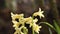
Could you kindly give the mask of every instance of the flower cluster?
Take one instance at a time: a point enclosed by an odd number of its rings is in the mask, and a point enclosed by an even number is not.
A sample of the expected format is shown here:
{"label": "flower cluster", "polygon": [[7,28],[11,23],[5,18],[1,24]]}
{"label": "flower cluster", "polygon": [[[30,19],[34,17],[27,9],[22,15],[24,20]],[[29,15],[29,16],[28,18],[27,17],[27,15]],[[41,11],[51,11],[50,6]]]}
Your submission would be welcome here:
{"label": "flower cluster", "polygon": [[[39,7],[39,11],[34,13],[32,18],[31,16],[27,18],[24,18],[24,14],[15,14],[11,13],[12,21],[14,25],[13,26],[15,29],[16,30],[14,34],[26,34],[28,33],[24,33],[29,31],[28,30],[25,26],[24,24],[27,23],[25,24],[29,24],[30,27],[33,27],[33,31],[34,31],[39,34],[39,33],[41,26],[40,26],[37,24],[36,24],[38,20],[37,18],[33,19],[34,16],[38,16],[41,17],[39,18],[44,17],[43,12],[43,10],[42,12],[40,8]],[[22,28],[23,30],[24,32],[22,32]],[[20,27],[18,26],[23,25]]]}

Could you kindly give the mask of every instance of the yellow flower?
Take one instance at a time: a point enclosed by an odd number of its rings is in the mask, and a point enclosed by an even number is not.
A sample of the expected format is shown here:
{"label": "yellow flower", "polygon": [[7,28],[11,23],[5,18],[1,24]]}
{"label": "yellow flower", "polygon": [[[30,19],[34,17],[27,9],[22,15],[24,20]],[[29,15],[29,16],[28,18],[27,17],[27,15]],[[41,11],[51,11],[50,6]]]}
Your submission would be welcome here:
{"label": "yellow flower", "polygon": [[31,21],[33,22],[30,22],[30,26],[28,27],[32,27],[34,23],[35,23],[39,20],[36,18]]}
{"label": "yellow flower", "polygon": [[32,20],[33,21],[32,17],[27,17],[29,18],[25,18],[26,22],[26,24],[29,24],[31,28],[32,24]]}
{"label": "yellow flower", "polygon": [[24,26],[21,26],[19,29],[21,34],[25,34],[22,32],[23,27],[25,30],[25,32],[29,30]]}
{"label": "yellow flower", "polygon": [[32,21],[35,23],[39,20],[36,18]]}
{"label": "yellow flower", "polygon": [[28,23],[30,28],[33,24],[34,23],[35,23],[39,20],[37,19],[38,18],[34,19],[31,17],[27,17],[29,18],[25,18],[26,22],[27,25]]}
{"label": "yellow flower", "polygon": [[15,30],[14,34],[21,34],[20,29],[19,28],[15,28],[16,32]]}
{"label": "yellow flower", "polygon": [[23,28],[27,30],[29,30],[24,26],[20,26],[22,27],[16,28],[14,29],[16,30],[14,34],[24,34],[22,31]]}
{"label": "yellow flower", "polygon": [[38,33],[39,33],[41,26],[40,26],[35,23],[39,20],[36,18],[34,19],[33,20],[33,25],[32,26],[34,31]]}
{"label": "yellow flower", "polygon": [[19,23],[23,25],[23,23],[24,25],[26,21],[24,17],[23,19],[19,19]]}
{"label": "yellow flower", "polygon": [[14,25],[12,26],[15,27],[19,27],[20,23],[16,21],[12,21]]}
{"label": "yellow flower", "polygon": [[27,24],[30,24],[32,21],[32,17],[27,17],[29,18],[25,18]]}
{"label": "yellow flower", "polygon": [[11,13],[12,20],[18,19],[22,19],[24,16],[24,14],[15,14]]}
{"label": "yellow flower", "polygon": [[41,8],[39,8],[39,11],[34,13],[33,16],[38,16],[41,17],[39,18],[44,17],[43,12],[45,11],[41,11]]}
{"label": "yellow flower", "polygon": [[[12,21],[14,25],[12,26],[15,27],[19,27],[20,24],[24,24],[25,20],[24,22],[24,14],[15,14],[11,13]],[[18,21],[15,20],[18,19]]]}
{"label": "yellow flower", "polygon": [[23,33],[21,32],[21,34],[25,34]]}
{"label": "yellow flower", "polygon": [[33,27],[34,29],[33,30],[39,34],[39,33],[41,26],[39,26],[35,23],[33,23]]}
{"label": "yellow flower", "polygon": [[19,25],[23,24],[21,25],[25,24],[25,23],[24,19],[20,20],[19,21],[19,22],[12,20],[13,24],[14,24],[13,27],[19,27]]}

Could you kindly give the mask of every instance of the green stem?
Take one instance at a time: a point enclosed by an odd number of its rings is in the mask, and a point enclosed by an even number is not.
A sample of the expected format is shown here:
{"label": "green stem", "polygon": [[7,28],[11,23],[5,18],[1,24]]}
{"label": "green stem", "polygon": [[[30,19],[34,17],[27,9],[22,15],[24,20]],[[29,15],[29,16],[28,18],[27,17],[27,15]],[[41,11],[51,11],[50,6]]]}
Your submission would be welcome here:
{"label": "green stem", "polygon": [[32,34],[34,34],[33,25],[32,27]]}
{"label": "green stem", "polygon": [[[34,34],[34,29],[33,31],[34,27],[32,26],[32,34]],[[32,15],[32,23],[33,25],[33,19],[34,17]]]}
{"label": "green stem", "polygon": [[23,28],[23,30],[24,34],[27,34],[25,30],[25,28]]}
{"label": "green stem", "polygon": [[[24,34],[26,34],[25,28],[23,27],[23,30]],[[22,26],[26,26],[23,24],[22,24]]]}

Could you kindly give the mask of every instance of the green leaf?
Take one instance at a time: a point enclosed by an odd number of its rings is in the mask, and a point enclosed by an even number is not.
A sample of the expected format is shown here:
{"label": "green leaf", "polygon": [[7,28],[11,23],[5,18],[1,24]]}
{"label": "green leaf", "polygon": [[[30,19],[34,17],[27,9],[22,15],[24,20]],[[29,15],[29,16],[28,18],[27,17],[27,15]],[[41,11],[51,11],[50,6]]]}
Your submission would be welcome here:
{"label": "green leaf", "polygon": [[60,34],[60,28],[56,21],[54,21],[54,25],[57,33]]}
{"label": "green leaf", "polygon": [[55,30],[54,26],[47,22],[40,22],[40,25],[42,23],[47,25]]}

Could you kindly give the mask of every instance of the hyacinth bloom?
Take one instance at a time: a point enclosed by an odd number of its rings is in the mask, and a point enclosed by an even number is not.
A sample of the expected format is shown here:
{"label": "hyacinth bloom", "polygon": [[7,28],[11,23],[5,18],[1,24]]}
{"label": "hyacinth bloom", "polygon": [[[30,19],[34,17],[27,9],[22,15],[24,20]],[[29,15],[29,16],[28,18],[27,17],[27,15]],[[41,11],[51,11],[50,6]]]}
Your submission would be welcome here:
{"label": "hyacinth bloom", "polygon": [[38,20],[36,17],[33,21],[33,25],[32,25],[34,29],[33,30],[39,34],[39,33],[41,26],[40,26],[36,24]]}
{"label": "hyacinth bloom", "polygon": [[45,12],[40,10],[42,9],[40,8],[39,7],[39,11],[34,13],[33,16],[39,16],[40,18],[45,16],[42,14]]}
{"label": "hyacinth bloom", "polygon": [[33,25],[34,30],[33,28],[33,30],[39,34],[39,33],[41,26],[40,26],[35,23]]}
{"label": "hyacinth bloom", "polygon": [[[39,7],[39,11],[34,13],[32,17],[31,16],[26,18],[24,18],[24,14],[15,14],[11,13],[12,21],[14,25],[12,26],[15,27],[15,31],[16,30],[14,34],[26,34],[28,33],[24,33],[29,31],[28,30],[25,26],[25,24],[29,24],[30,29],[32,27],[33,30],[31,31],[34,31],[39,34],[40,28],[43,26],[38,26],[40,25],[36,24],[38,20],[37,18],[34,19],[33,17],[38,15],[40,18],[43,17],[44,17],[43,12],[43,10],[42,12],[40,8]],[[19,26],[22,24],[22,26],[20,28]],[[24,32],[22,32],[22,28],[23,30]],[[19,21],[16,20],[17,18],[18,20]]]}
{"label": "hyacinth bloom", "polygon": [[19,27],[20,23],[16,21],[12,21],[14,25],[12,26],[15,27]]}
{"label": "hyacinth bloom", "polygon": [[36,18],[32,21],[35,23],[39,20]]}
{"label": "hyacinth bloom", "polygon": [[[19,27],[20,24],[24,24],[19,22],[18,21],[21,20],[22,20],[24,15],[22,14],[15,14],[11,13],[12,21],[14,25],[12,26],[15,27]],[[17,18],[19,20],[17,21],[16,21]]]}
{"label": "hyacinth bloom", "polygon": [[24,26],[22,26],[18,28],[15,28],[16,32],[15,30],[14,34],[24,34],[22,31],[23,27],[27,33],[28,29]]}
{"label": "hyacinth bloom", "polygon": [[12,20],[19,19],[23,19],[24,15],[25,14],[15,14],[11,13]]}

